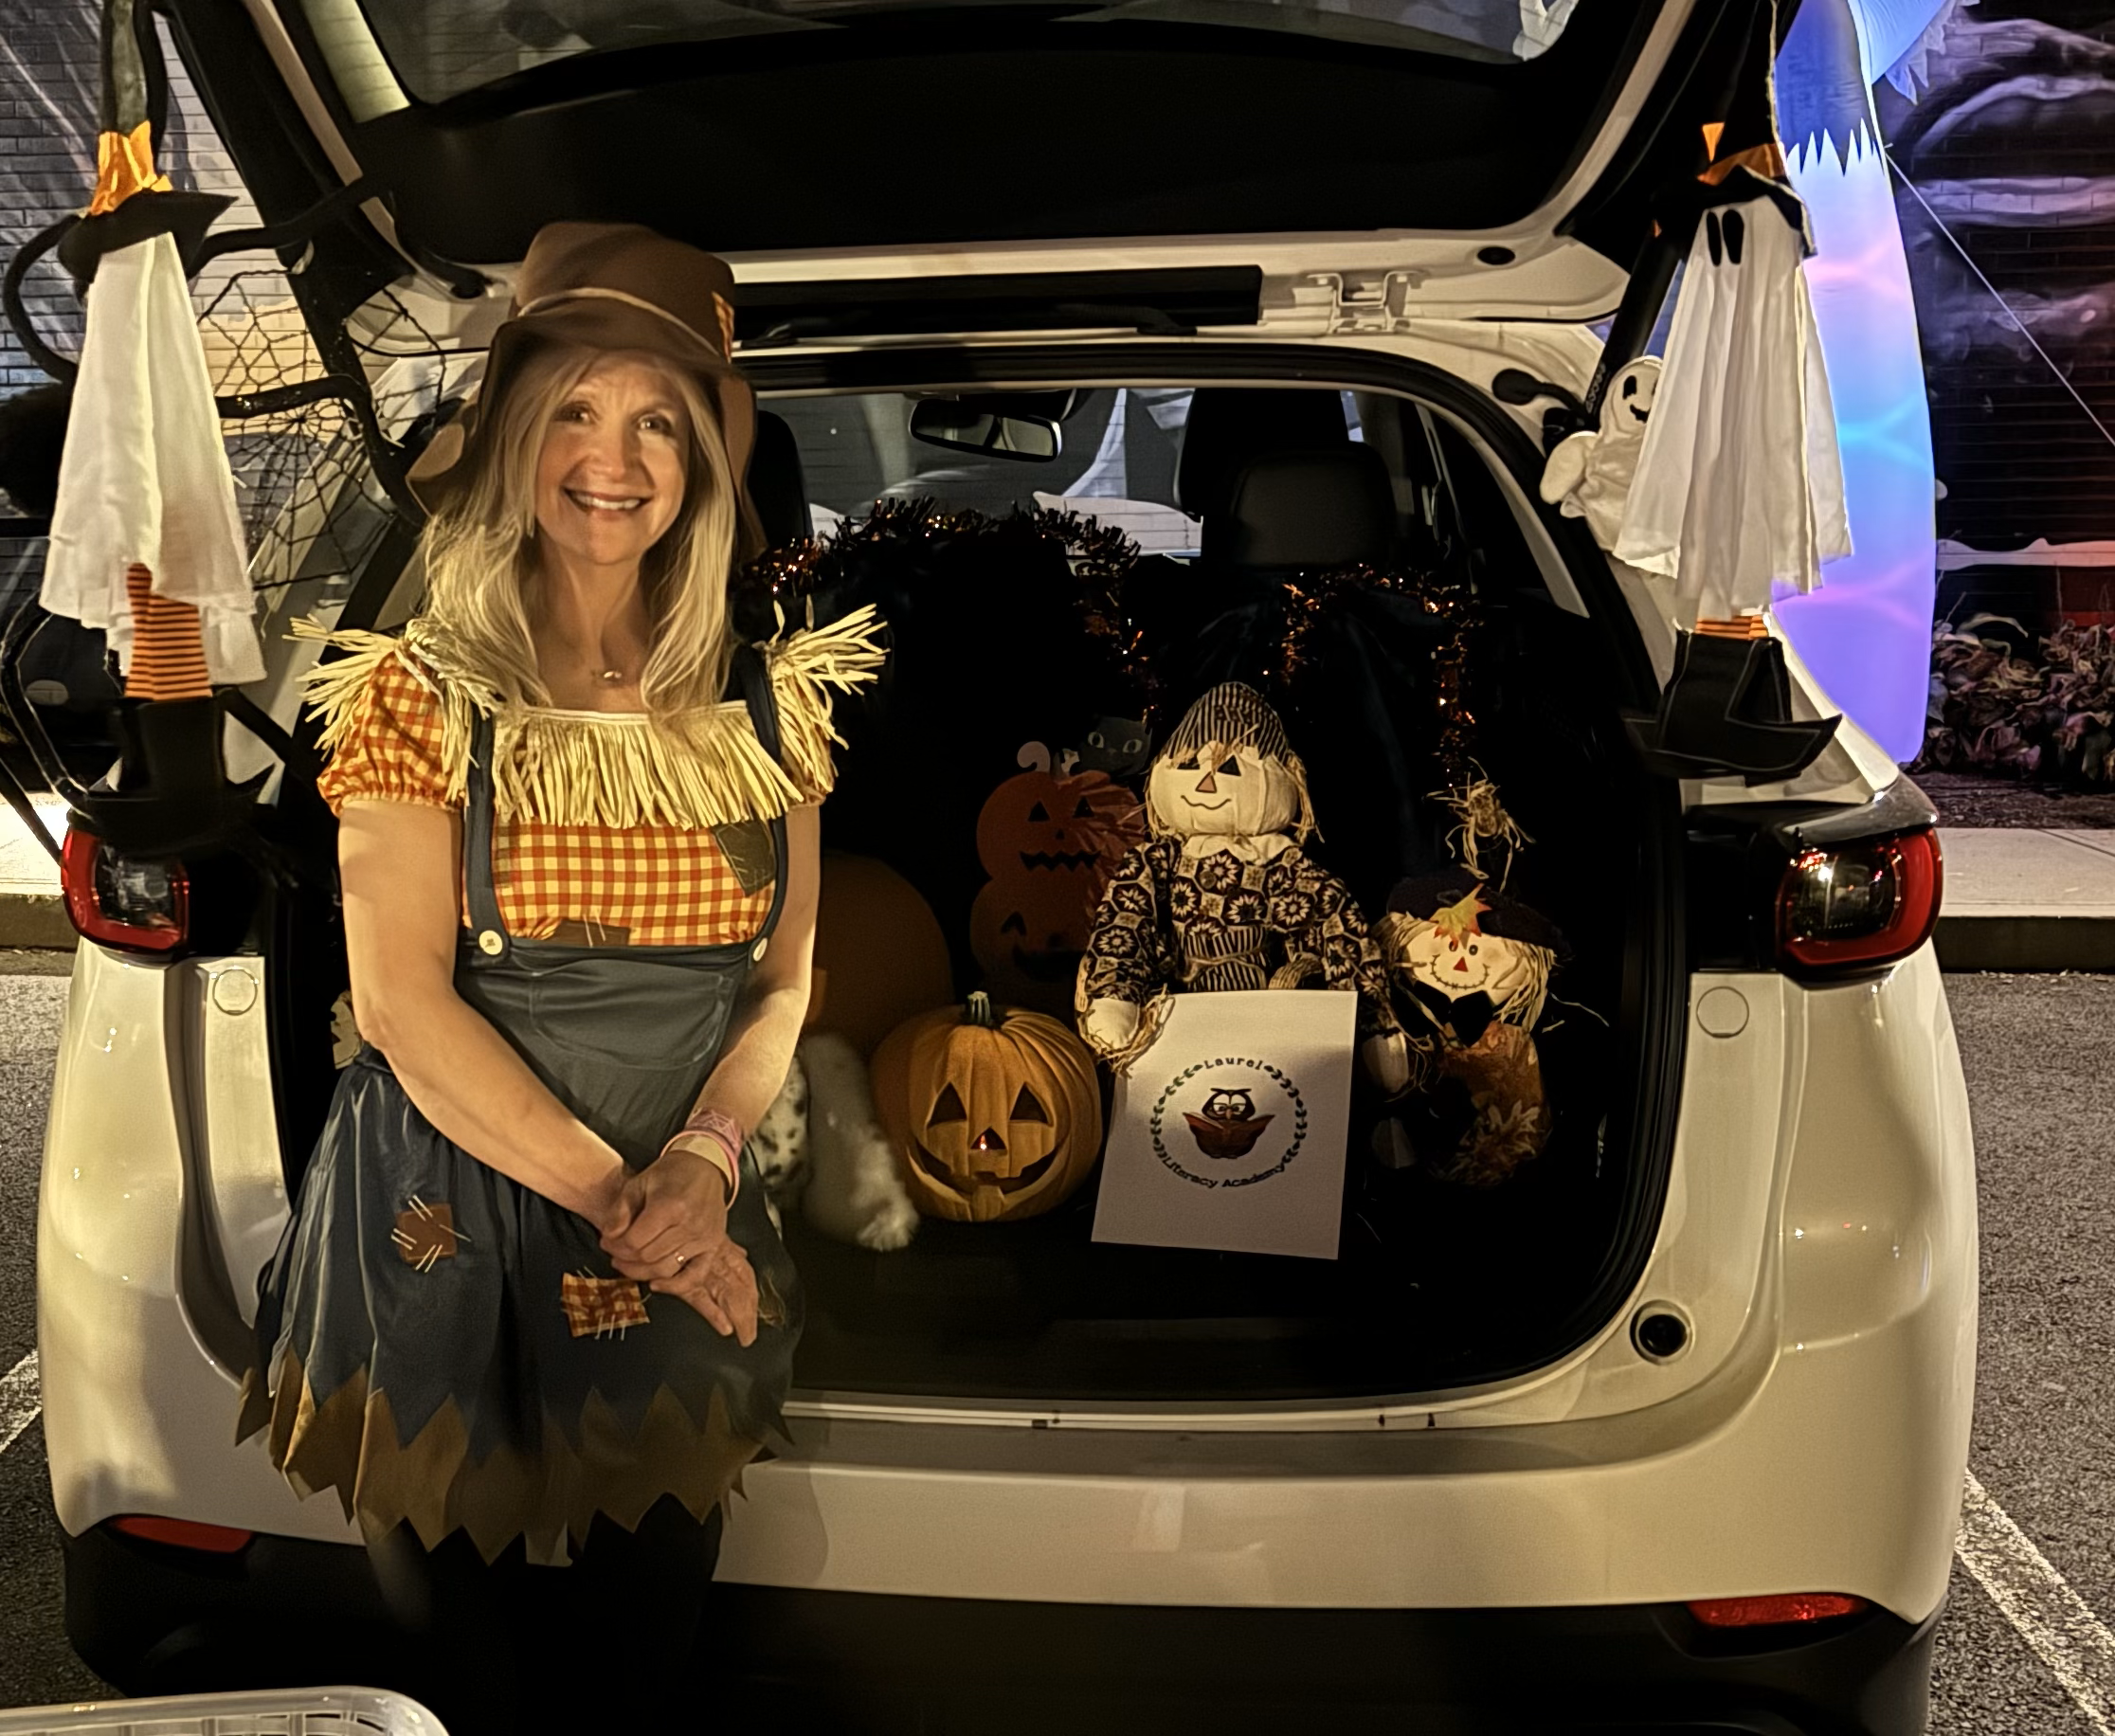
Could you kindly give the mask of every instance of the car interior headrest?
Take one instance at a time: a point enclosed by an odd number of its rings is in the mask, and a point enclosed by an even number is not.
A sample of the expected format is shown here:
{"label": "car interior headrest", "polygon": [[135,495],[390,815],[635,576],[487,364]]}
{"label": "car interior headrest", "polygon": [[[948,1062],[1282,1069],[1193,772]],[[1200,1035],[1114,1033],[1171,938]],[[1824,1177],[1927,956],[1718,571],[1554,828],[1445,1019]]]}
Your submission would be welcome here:
{"label": "car interior headrest", "polygon": [[775,548],[813,536],[813,526],[799,447],[790,426],[781,416],[760,409],[746,482],[769,546]]}
{"label": "car interior headrest", "polygon": [[1336,450],[1272,454],[1250,461],[1235,479],[1227,510],[1204,522],[1202,556],[1204,563],[1252,569],[1329,568],[1358,562],[1386,564],[1395,552],[1397,517],[1387,464],[1374,448],[1350,443]]}
{"label": "car interior headrest", "polygon": [[1190,516],[1207,520],[1226,509],[1237,476],[1251,460],[1271,453],[1336,449],[1350,443],[1341,394],[1334,389],[1202,388],[1193,393],[1184,427],[1176,481],[1177,504]]}

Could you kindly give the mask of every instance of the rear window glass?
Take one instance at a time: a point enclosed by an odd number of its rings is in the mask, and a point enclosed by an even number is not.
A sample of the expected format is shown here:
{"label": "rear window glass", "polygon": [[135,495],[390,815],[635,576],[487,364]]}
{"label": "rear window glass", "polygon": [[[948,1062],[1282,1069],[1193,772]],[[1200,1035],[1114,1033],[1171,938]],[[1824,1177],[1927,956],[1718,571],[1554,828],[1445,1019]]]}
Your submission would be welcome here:
{"label": "rear window glass", "polygon": [[[1182,444],[1193,393],[1187,386],[1083,389],[1060,423],[1055,455],[1038,462],[945,449],[923,442],[911,431],[914,399],[893,393],[772,398],[766,407],[787,424],[801,461],[805,497],[815,530],[822,535],[842,519],[862,517],[878,500],[928,500],[944,510],[968,509],[995,515],[1033,507],[1071,512],[1123,530],[1144,553],[1189,557],[1199,553],[1202,526],[1180,506],[1177,480]],[[1341,392],[1345,440],[1363,443],[1362,411],[1354,393]]]}
{"label": "rear window glass", "polygon": [[[904,0],[763,0],[753,5],[715,0],[302,0],[312,27],[343,82],[353,68],[371,77],[372,60],[349,39],[361,33],[361,17],[406,93],[432,102],[546,63],[596,52],[792,31],[850,28],[905,12],[1031,6],[1039,17],[1053,17],[1050,0],[929,0],[907,9]],[[1579,0],[1114,0],[1105,5],[1087,0],[1060,15],[1065,23],[1117,26],[1130,22],[1256,28],[1500,63],[1532,60],[1561,36]]]}

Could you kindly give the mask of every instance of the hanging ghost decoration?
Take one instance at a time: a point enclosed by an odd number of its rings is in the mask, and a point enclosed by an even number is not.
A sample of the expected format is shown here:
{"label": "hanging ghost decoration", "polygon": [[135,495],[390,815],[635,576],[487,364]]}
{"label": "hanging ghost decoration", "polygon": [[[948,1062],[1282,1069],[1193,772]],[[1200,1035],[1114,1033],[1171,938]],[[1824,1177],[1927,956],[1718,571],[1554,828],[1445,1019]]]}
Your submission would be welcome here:
{"label": "hanging ghost decoration", "polygon": [[[1708,163],[1695,179],[1665,190],[1654,204],[1658,261],[1681,260],[1681,277],[1661,373],[1613,554],[1661,585],[1666,614],[1679,626],[1670,677],[1653,712],[1624,713],[1624,725],[1644,765],[1658,776],[1692,778],[1742,777],[1751,785],[1795,778],[1827,748],[1839,720],[1794,714],[1784,655],[1765,618],[1776,597],[1816,590],[1824,563],[1851,552],[1843,472],[1829,381],[1803,262],[1813,250],[1805,208],[1788,182],[1775,103],[1776,6],[1754,8],[1743,63],[1721,117],[1702,129]],[[1643,296],[1619,311],[1602,371],[1640,346],[1651,310]],[[1634,274],[1633,288],[1663,281],[1656,269]]]}
{"label": "hanging ghost decoration", "polygon": [[1550,980],[1568,952],[1561,933],[1540,914],[1461,869],[1405,881],[1396,889],[1373,932],[1421,1066],[1419,1093],[1376,1131],[1376,1154],[1390,1167],[1420,1166],[1443,1180],[1477,1186],[1496,1185],[1543,1150],[1552,1127],[1533,1033],[1547,1004]]}
{"label": "hanging ghost decoration", "polygon": [[1617,545],[1633,479],[1636,471],[1660,379],[1661,358],[1648,355],[1636,359],[1618,371],[1602,401],[1599,426],[1569,435],[1551,451],[1539,488],[1544,502],[1558,505],[1564,516],[1584,518],[1599,547],[1611,552]]}
{"label": "hanging ghost decoration", "polygon": [[1851,552],[1840,455],[1814,309],[1801,267],[1808,246],[1803,207],[1784,184],[1738,168],[1717,184],[1715,203],[1696,222],[1659,381],[1614,551],[1619,560],[1670,581],[1704,620],[1723,620],[1765,610],[1777,584],[1803,593],[1818,587],[1822,563]]}
{"label": "hanging ghost decoration", "polygon": [[1304,766],[1292,750],[1280,718],[1256,691],[1231,681],[1211,689],[1191,707],[1148,769],[1147,797],[1148,841],[1129,853],[1101,897],[1078,980],[1076,1002],[1080,1032],[1096,1054],[1121,1073],[1152,1044],[1173,992],[1292,988],[1315,983],[1359,994],[1358,1028],[1368,1071],[1388,1089],[1399,1089],[1408,1078],[1407,1050],[1363,914],[1342,880],[1307,858],[1301,846],[1315,831]]}

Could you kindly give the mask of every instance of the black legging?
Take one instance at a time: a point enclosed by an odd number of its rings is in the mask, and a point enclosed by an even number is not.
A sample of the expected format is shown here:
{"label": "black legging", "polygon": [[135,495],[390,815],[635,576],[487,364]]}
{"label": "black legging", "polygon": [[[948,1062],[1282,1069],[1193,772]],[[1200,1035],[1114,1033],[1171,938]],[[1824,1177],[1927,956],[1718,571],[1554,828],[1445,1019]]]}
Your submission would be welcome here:
{"label": "black legging", "polygon": [[722,1530],[717,1509],[700,1525],[675,1498],[663,1496],[631,1533],[600,1514],[569,1567],[529,1566],[518,1540],[489,1567],[463,1532],[454,1533],[429,1553],[405,1526],[370,1551],[382,1591],[405,1647],[372,1674],[424,1700],[454,1736],[516,1736],[528,1729],[675,1729],[692,1670]]}

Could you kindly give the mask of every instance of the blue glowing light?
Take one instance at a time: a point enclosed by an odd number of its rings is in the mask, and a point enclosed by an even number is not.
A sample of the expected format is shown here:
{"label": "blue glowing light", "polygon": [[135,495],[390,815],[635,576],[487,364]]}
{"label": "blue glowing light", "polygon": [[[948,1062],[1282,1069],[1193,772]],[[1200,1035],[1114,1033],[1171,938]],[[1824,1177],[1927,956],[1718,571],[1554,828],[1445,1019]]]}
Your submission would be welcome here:
{"label": "blue glowing light", "polygon": [[1805,265],[1834,397],[1853,554],[1825,567],[1821,590],[1780,600],[1776,609],[1787,634],[1832,699],[1899,761],[1915,757],[1925,730],[1935,583],[1934,479],[1927,398],[1907,265],[1871,95],[1871,77],[1904,53],[1942,8],[1944,0],[1806,0],[1788,36],[1778,63],[1780,116],[1794,186],[1808,208],[1817,252]]}

